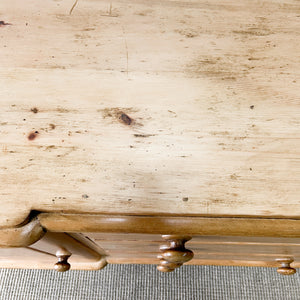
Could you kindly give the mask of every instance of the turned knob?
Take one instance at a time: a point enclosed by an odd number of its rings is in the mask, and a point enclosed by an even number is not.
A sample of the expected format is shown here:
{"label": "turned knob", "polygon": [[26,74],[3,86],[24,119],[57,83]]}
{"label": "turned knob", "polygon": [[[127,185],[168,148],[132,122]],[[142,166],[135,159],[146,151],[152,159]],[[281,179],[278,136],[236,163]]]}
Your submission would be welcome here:
{"label": "turned knob", "polygon": [[59,272],[65,272],[69,270],[71,266],[70,265],[67,260],[71,255],[71,254],[68,250],[64,248],[60,248],[56,253],[56,257],[58,258],[58,262],[54,265],[54,269]]}
{"label": "turned knob", "polygon": [[182,267],[182,263],[175,263],[169,262],[163,259],[161,259],[158,266],[157,267],[158,270],[162,272],[171,272],[175,270],[175,269],[180,267],[181,265]]}
{"label": "turned knob", "polygon": [[281,266],[277,270],[278,273],[282,275],[292,275],[296,273],[296,269],[295,269],[291,267],[290,268],[290,264],[294,261],[292,258],[284,258],[280,259],[275,260],[281,264]]}
{"label": "turned knob", "polygon": [[170,249],[163,252],[162,255],[163,259],[171,263],[180,263],[182,264],[192,259],[194,255],[192,251],[187,249],[183,250]]}
{"label": "turned knob", "polygon": [[192,238],[191,237],[185,236],[168,235],[164,235],[161,237],[169,243],[160,247],[161,253],[158,257],[160,260],[159,264],[157,268],[159,271],[166,272],[171,272],[180,267],[184,263],[192,259],[194,255],[191,250],[185,248],[185,243]]}

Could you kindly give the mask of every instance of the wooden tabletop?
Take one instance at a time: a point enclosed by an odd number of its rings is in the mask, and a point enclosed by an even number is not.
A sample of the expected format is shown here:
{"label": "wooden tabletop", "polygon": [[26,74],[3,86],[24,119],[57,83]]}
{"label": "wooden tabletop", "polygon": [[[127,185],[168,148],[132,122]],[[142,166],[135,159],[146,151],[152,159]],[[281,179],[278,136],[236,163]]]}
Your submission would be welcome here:
{"label": "wooden tabletop", "polygon": [[0,136],[1,140],[0,165],[0,226],[13,226],[22,222],[31,210],[46,212],[95,213],[150,215],[290,217],[300,217],[300,50],[300,1],[222,1],[120,0],[114,1],[70,0],[62,1],[12,0],[0,2]]}

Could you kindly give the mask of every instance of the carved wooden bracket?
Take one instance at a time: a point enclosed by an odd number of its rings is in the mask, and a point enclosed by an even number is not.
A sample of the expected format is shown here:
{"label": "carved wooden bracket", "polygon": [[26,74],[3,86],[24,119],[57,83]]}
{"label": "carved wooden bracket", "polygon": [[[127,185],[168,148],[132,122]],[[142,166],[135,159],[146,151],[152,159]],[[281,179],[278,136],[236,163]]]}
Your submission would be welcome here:
{"label": "carved wooden bracket", "polygon": [[186,262],[192,259],[194,255],[191,250],[185,248],[185,243],[192,238],[188,236],[168,235],[163,235],[162,238],[169,243],[161,246],[160,249],[162,253],[158,256],[160,262],[157,268],[159,271],[166,272],[171,272],[183,265]]}
{"label": "carved wooden bracket", "polygon": [[38,218],[33,218],[31,221],[23,226],[12,228],[8,228],[0,229],[0,247],[25,247],[30,245],[34,243],[43,237],[46,231],[41,225]]}

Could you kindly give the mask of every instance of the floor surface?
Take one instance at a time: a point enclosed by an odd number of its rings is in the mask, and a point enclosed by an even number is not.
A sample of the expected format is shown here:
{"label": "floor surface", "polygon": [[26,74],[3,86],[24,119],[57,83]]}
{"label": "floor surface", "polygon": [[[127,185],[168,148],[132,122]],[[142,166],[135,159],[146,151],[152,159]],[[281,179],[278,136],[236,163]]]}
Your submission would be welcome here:
{"label": "floor surface", "polygon": [[108,265],[105,269],[98,271],[71,271],[64,273],[57,273],[51,270],[14,270],[0,269],[0,300],[27,300],[40,299],[47,300],[53,299],[62,300],[66,299],[111,300],[151,300],[168,299],[172,300],[219,299],[234,299],[238,300],[249,299],[268,299],[284,300],[291,299],[296,300],[300,299],[300,273],[290,276],[278,275],[275,268],[196,266],[184,266],[172,273],[159,273],[154,266],[148,265]]}

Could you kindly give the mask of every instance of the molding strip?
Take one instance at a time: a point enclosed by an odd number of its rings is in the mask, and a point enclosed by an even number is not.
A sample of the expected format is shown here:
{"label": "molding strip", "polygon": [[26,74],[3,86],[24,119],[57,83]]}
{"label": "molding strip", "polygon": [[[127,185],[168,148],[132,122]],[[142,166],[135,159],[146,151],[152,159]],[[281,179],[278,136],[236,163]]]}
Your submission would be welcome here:
{"label": "molding strip", "polygon": [[235,218],[229,217],[212,218],[208,217],[198,217],[140,216],[109,215],[89,214],[73,214],[51,213],[41,213],[38,217],[42,226],[48,231],[61,232],[98,232],[121,233],[167,234],[201,235],[224,236],[241,236],[272,237],[300,237],[300,220],[288,219]]}

